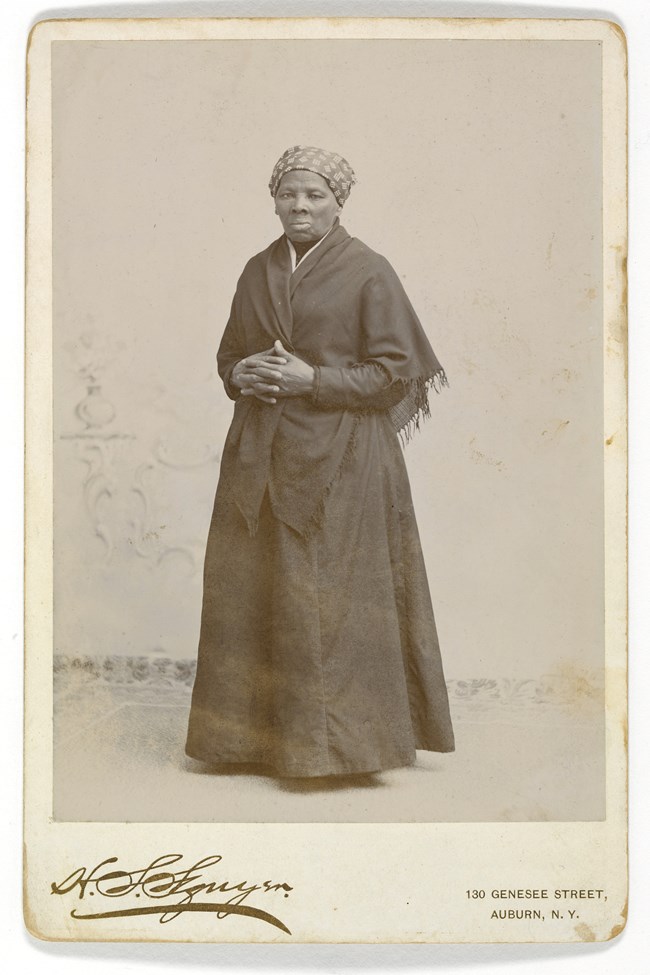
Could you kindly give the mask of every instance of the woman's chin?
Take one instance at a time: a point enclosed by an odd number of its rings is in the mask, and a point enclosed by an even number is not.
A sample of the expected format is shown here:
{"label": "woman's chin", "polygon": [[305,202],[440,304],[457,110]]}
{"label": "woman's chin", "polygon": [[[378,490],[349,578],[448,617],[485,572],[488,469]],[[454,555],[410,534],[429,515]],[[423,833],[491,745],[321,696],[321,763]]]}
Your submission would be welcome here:
{"label": "woman's chin", "polygon": [[287,235],[292,243],[307,243],[318,239],[311,228],[303,230],[296,230],[292,228]]}

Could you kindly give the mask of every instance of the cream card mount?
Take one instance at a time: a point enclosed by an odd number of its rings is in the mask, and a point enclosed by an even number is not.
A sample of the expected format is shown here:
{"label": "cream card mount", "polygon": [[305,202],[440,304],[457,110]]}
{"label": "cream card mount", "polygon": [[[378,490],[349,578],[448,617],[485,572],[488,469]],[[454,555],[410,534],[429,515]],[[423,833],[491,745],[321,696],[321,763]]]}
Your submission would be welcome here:
{"label": "cream card mount", "polygon": [[[49,940],[233,942],[568,942],[608,940],[624,929],[627,908],[626,655],[626,47],[618,25],[597,20],[309,19],[49,20],[34,26],[27,54],[27,408],[25,819],[25,920],[31,933]],[[236,363],[263,350],[277,360],[254,378]]]}

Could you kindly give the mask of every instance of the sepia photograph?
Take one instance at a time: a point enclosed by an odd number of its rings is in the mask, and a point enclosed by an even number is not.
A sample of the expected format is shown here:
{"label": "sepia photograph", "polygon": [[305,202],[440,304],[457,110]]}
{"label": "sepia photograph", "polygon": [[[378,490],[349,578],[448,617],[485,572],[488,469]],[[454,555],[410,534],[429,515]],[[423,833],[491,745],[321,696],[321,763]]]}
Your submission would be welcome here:
{"label": "sepia photograph", "polygon": [[[608,197],[623,156],[606,129],[607,79],[620,80],[621,41],[613,25],[523,27],[433,22],[356,22],[355,30],[305,21],[113,21],[44,23],[30,55],[47,74],[31,117],[47,119],[52,181],[36,183],[35,212],[52,216],[32,254],[51,233],[51,265],[38,265],[42,292],[51,281],[51,317],[34,306],[50,393],[31,376],[30,394],[51,451],[51,620],[31,659],[53,723],[48,772],[52,829],[83,828],[84,851],[94,836],[148,836],[140,884],[158,863],[172,870],[191,825],[257,840],[271,827],[325,843],[327,823],[356,848],[360,828],[415,826],[489,849],[480,830],[506,830],[576,826],[612,829],[611,708],[624,701],[611,654],[625,636],[619,598],[625,447],[623,373],[625,356],[624,307],[624,211]],[[83,897],[91,877],[66,839],[66,864],[50,877],[53,894]],[[516,900],[518,888],[553,889],[528,879],[463,882],[464,904],[495,883]],[[539,904],[514,904],[523,913],[516,941],[542,918]],[[606,901],[605,884],[594,877],[563,886]],[[275,906],[294,887],[274,866]],[[96,870],[110,863],[117,843],[104,840]]]}
{"label": "sepia photograph", "polygon": [[55,633],[55,816],[62,819],[535,820],[602,819],[604,795],[601,177],[600,45],[591,42],[338,40],[54,43],[52,59],[53,112]]}

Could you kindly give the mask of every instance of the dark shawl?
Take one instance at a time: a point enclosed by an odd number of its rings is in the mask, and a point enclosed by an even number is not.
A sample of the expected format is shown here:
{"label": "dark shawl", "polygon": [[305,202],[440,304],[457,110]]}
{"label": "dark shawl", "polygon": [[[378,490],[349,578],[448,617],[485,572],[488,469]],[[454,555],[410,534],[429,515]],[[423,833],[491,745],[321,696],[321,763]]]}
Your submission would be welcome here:
{"label": "dark shawl", "polygon": [[[226,441],[221,467],[220,490],[231,492],[252,533],[256,530],[261,502],[267,489],[274,517],[305,535],[317,526],[327,492],[344,471],[346,457],[353,451],[360,418],[367,413],[388,413],[396,429],[407,438],[418,425],[421,417],[429,415],[428,390],[431,385],[437,390],[448,382],[398,277],[388,261],[346,232],[338,223],[321,244],[306,255],[292,274],[288,245],[284,235],[248,262],[239,280],[230,315],[218,352],[218,369],[230,397],[236,400],[234,418]],[[315,388],[312,396],[279,398],[275,406],[239,394],[228,382],[232,370],[238,360],[271,347],[278,337],[285,347],[315,367]]]}

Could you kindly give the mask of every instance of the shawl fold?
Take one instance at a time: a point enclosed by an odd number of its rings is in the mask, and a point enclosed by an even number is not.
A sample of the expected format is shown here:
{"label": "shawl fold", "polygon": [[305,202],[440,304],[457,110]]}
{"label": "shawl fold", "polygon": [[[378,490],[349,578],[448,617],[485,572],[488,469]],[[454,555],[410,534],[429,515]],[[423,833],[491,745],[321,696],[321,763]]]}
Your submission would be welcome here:
{"label": "shawl fold", "polygon": [[[428,391],[447,385],[446,377],[398,277],[388,261],[346,232],[337,222],[321,245],[306,255],[292,274],[287,242],[284,235],[248,262],[239,280],[228,321],[217,355],[219,371],[229,396],[235,400],[235,411],[223,454],[219,489],[230,493],[254,535],[262,501],[267,491],[274,516],[304,536],[317,528],[325,498],[344,470],[364,414],[387,414],[403,439],[408,439],[430,413]],[[240,359],[271,347],[278,337],[286,348],[315,367],[315,387],[311,396],[279,398],[275,406],[241,395],[228,384],[232,369]]]}

